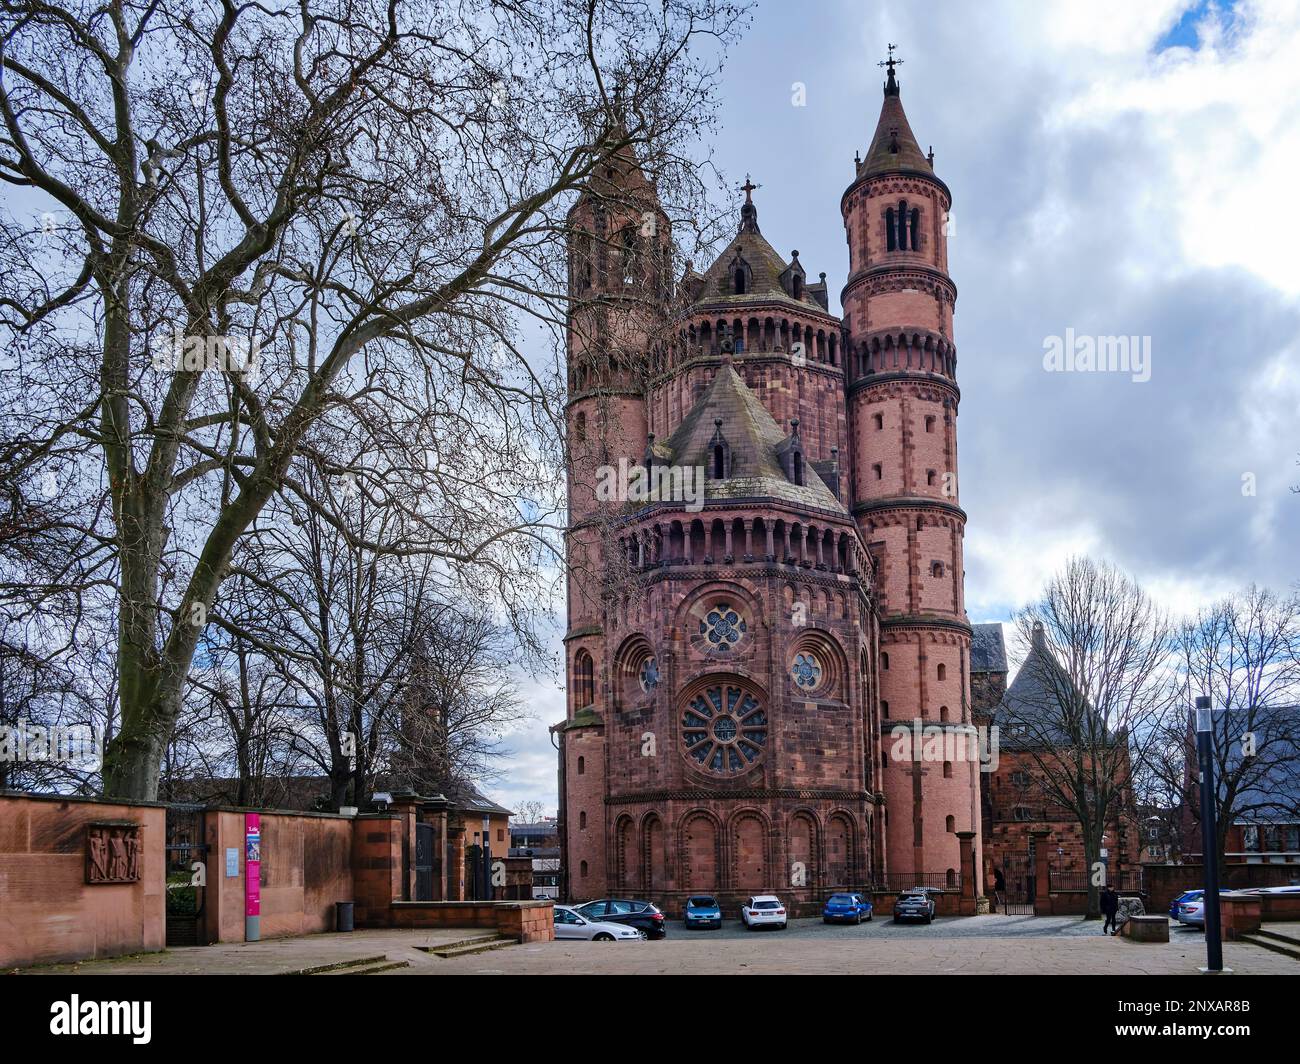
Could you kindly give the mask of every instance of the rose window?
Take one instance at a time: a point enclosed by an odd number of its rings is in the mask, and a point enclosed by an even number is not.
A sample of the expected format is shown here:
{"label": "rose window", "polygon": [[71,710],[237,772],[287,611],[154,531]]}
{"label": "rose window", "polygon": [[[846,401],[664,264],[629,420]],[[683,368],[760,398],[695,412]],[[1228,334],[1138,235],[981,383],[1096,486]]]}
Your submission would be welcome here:
{"label": "rose window", "polygon": [[810,653],[802,653],[797,655],[791,668],[791,675],[796,684],[802,689],[811,691],[819,685],[822,673],[822,669],[815,656]]}
{"label": "rose window", "polygon": [[711,686],[691,701],[682,713],[683,744],[686,754],[701,768],[716,775],[729,776],[744,772],[757,762],[767,741],[768,723],[764,707],[754,695],[739,686],[724,683]]}
{"label": "rose window", "polygon": [[642,689],[646,694],[653,693],[659,682],[659,671],[655,657],[648,657],[641,667],[639,674],[639,682]]}
{"label": "rose window", "polygon": [[720,603],[708,612],[705,619],[700,622],[700,633],[707,641],[709,649],[724,652],[730,651],[739,643],[747,630],[746,622],[740,613],[728,603]]}

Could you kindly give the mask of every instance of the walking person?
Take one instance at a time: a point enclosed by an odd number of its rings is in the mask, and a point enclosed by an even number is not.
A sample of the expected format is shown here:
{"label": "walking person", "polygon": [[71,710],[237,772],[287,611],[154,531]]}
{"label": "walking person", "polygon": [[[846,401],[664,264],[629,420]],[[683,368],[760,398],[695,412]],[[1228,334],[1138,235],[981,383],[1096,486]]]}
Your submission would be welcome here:
{"label": "walking person", "polygon": [[1103,888],[1100,897],[1100,903],[1101,911],[1106,917],[1103,929],[1103,934],[1118,935],[1118,927],[1116,923],[1116,918],[1119,907],[1119,896],[1109,884]]}
{"label": "walking person", "polygon": [[1003,911],[1004,904],[1003,900],[1006,889],[1005,877],[1003,870],[999,867],[994,867],[994,885],[995,911]]}

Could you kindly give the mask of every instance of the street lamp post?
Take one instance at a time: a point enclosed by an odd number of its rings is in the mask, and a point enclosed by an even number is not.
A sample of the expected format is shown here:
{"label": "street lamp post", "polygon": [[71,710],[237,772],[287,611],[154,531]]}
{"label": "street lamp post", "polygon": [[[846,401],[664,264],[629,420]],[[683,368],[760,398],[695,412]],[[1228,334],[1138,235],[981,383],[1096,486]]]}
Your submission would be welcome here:
{"label": "street lamp post", "polygon": [[1207,966],[1202,971],[1214,973],[1223,972],[1220,912],[1215,793],[1212,748],[1212,718],[1211,699],[1207,696],[1198,696],[1195,701],[1195,715],[1200,782],[1200,791],[1204,878],[1204,920],[1207,955]]}

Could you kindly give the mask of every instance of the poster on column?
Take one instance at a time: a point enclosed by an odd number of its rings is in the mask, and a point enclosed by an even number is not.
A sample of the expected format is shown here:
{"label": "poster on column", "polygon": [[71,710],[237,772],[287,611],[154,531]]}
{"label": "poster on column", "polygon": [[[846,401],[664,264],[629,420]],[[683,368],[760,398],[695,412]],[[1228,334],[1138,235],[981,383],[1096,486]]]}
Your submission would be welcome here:
{"label": "poster on column", "polygon": [[260,867],[261,857],[260,814],[250,813],[245,815],[245,888],[246,941],[257,941],[260,936]]}

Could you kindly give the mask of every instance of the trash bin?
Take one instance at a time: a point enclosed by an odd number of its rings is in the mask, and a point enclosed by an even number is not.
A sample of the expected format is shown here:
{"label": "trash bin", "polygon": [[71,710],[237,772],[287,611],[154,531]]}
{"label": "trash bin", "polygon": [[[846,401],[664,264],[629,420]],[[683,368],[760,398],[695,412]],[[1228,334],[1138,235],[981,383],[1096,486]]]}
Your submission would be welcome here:
{"label": "trash bin", "polygon": [[341,932],[352,932],[354,928],[354,902],[350,901],[336,902],[336,931]]}

